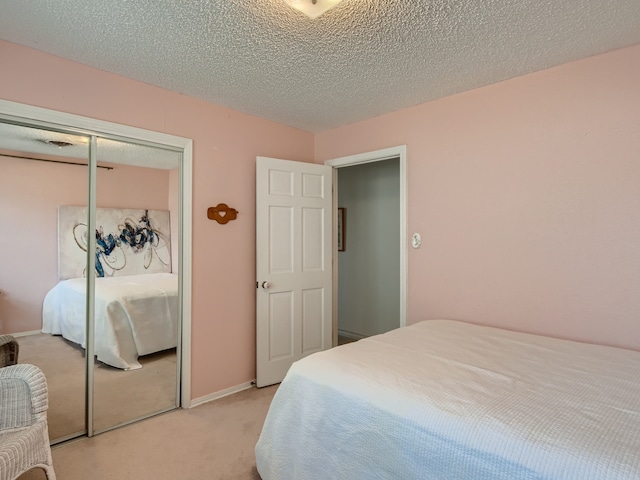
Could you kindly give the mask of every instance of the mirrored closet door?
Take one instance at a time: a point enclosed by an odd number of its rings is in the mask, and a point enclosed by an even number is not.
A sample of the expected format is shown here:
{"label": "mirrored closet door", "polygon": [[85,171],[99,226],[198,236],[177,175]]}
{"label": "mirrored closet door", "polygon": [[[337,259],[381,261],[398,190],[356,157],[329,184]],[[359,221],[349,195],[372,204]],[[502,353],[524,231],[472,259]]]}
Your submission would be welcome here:
{"label": "mirrored closet door", "polygon": [[[71,330],[66,336],[79,335],[75,342],[50,333],[67,328],[67,319],[57,313],[62,307],[49,302],[48,293],[59,283],[58,226],[58,204],[85,205],[88,197],[88,165],[90,137],[81,135],[0,122],[0,221],[3,233],[0,237],[1,268],[0,273],[0,333],[13,333],[19,344],[18,362],[35,364],[42,369],[48,381],[49,395],[49,430],[51,439],[62,440],[86,434],[85,415],[86,370],[85,350],[82,346],[86,322],[86,297],[85,282],[80,280],[80,294],[71,299],[79,327]],[[86,255],[80,261],[81,270],[86,271]]]}
{"label": "mirrored closet door", "polygon": [[44,371],[49,387],[49,433],[53,444],[82,435],[91,435],[176,408],[179,404],[181,314],[179,178],[182,153],[179,149],[95,133],[4,119],[0,116],[0,163],[3,171],[0,182],[0,216],[5,234],[1,236],[0,303],[0,333],[12,333],[20,343],[19,363],[34,363]]}
{"label": "mirrored closet door", "polygon": [[178,172],[182,153],[117,139],[97,138],[97,165],[110,166],[110,170],[98,169],[95,189],[97,205],[96,212],[95,293],[94,315],[96,355],[98,360],[93,367],[94,398],[93,427],[98,432],[154,414],[175,408],[178,401],[178,373],[177,351],[179,334],[178,273]]}

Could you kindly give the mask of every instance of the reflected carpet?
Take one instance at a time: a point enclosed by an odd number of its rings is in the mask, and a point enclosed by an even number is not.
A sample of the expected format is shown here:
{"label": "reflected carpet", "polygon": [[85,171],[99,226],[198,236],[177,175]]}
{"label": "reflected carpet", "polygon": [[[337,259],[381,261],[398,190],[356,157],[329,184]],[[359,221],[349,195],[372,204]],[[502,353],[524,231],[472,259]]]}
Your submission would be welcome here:
{"label": "reflected carpet", "polygon": [[[175,349],[140,357],[141,369],[126,371],[114,368],[98,362],[94,368],[95,397],[94,402],[94,429],[98,431],[154,413],[171,408],[175,405],[176,391],[176,358]],[[49,391],[49,409],[48,413],[49,435],[52,441],[85,431],[85,366],[84,349],[60,336],[45,334],[35,334],[16,338],[20,344],[19,363],[28,363],[36,365],[42,369],[46,377]]]}

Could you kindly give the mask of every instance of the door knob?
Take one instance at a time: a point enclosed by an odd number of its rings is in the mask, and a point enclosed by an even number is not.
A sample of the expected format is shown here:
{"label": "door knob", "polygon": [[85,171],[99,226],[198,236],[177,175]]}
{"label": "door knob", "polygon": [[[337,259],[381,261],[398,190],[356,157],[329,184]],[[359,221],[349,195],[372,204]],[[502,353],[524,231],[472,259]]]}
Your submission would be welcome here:
{"label": "door knob", "polygon": [[271,286],[271,284],[267,281],[263,281],[262,284],[262,288],[266,290],[270,288]]}

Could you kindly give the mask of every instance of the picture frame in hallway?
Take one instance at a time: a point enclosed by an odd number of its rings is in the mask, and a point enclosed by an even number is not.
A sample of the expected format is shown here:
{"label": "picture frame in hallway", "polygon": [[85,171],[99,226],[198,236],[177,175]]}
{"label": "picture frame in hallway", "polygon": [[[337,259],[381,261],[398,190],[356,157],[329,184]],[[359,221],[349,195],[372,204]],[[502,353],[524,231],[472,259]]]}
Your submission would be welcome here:
{"label": "picture frame in hallway", "polygon": [[346,208],[339,207],[338,210],[337,226],[338,244],[338,251],[343,253],[346,249]]}

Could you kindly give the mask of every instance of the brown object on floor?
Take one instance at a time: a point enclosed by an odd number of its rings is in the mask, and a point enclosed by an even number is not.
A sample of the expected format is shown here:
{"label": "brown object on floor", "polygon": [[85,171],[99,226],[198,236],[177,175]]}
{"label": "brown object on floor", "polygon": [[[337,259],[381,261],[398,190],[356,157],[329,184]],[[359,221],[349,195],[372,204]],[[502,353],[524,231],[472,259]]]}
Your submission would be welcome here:
{"label": "brown object on floor", "polygon": [[11,335],[0,335],[0,367],[3,367],[18,364],[19,345],[15,338]]}

